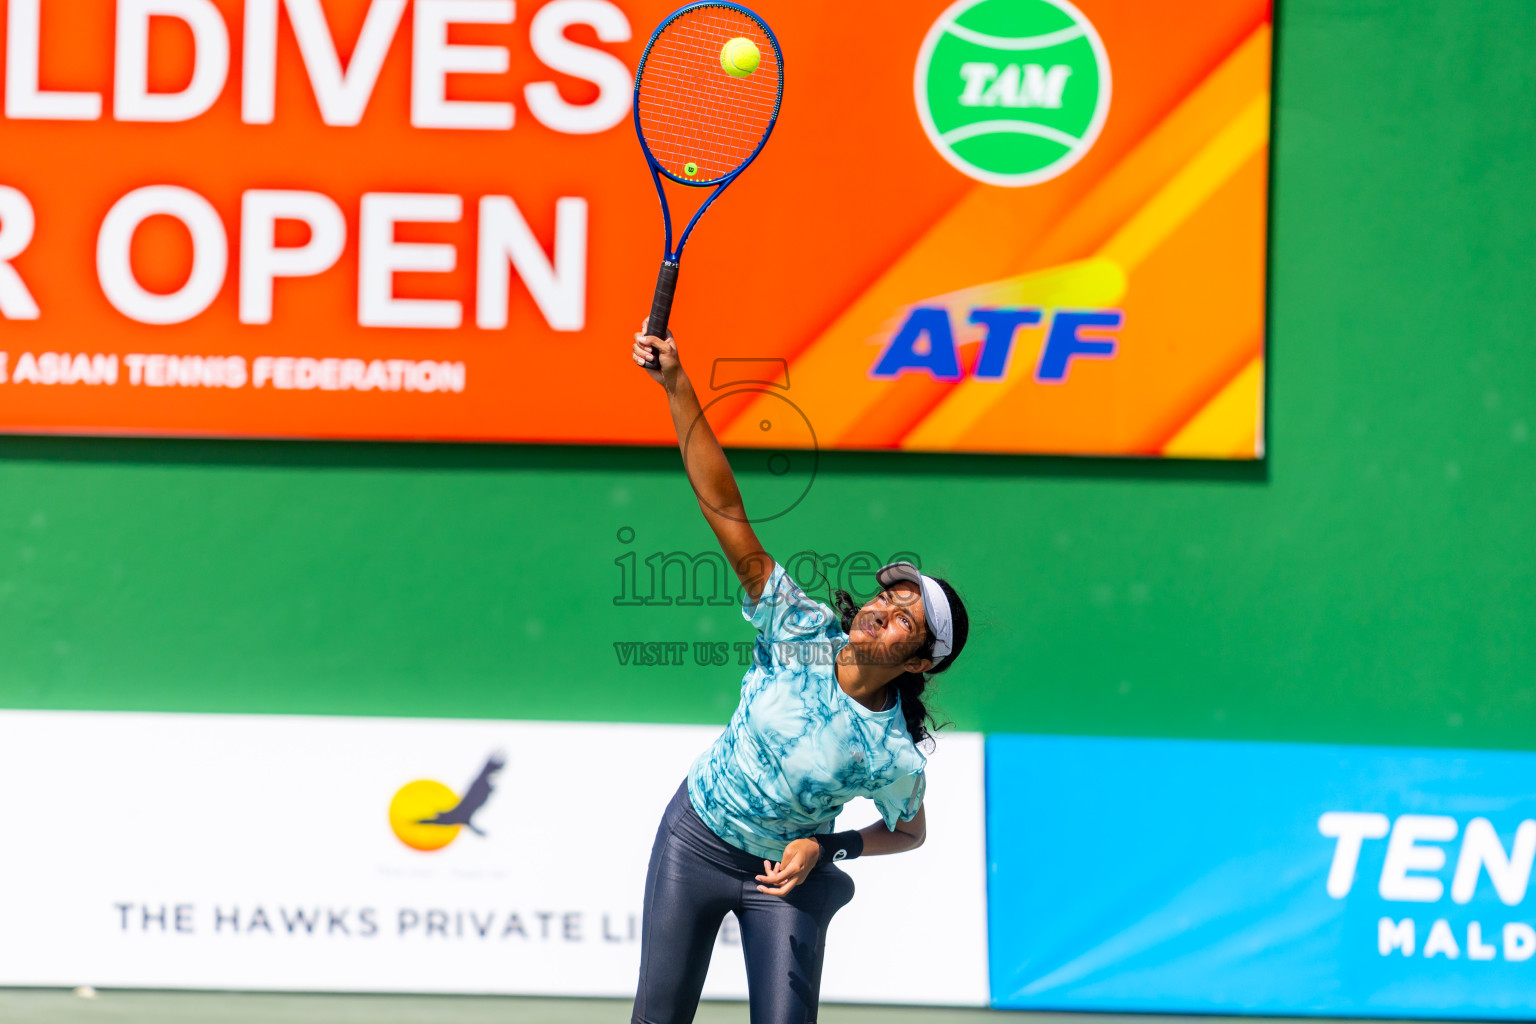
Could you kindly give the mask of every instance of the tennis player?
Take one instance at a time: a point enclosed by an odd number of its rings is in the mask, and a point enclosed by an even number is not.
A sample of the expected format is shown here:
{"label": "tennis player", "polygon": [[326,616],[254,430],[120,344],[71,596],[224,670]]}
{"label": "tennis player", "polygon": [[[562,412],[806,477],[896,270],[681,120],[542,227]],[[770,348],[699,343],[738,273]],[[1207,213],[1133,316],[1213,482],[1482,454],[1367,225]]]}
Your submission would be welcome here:
{"label": "tennis player", "polygon": [[[924,575],[910,561],[887,564],[875,574],[883,590],[861,608],[841,589],[835,595],[838,611],[809,598],[757,541],[728,461],[702,412],[673,340],[644,335],[644,324],[631,353],[642,368],[655,353],[660,367],[646,370],[665,389],[688,476],[702,512],[744,587],[743,614],[759,631],[739,704],[723,734],[697,758],[662,818],[653,847],[645,887],[640,977],[632,1017],[633,1024],[686,1024],[693,1021],[718,930],[727,911],[738,917],[747,970],[752,1024],[813,1024],[815,1020],[829,919],[853,896],[854,884],[835,861],[912,850],[925,841],[923,742],[931,719],[922,699],[928,673],[947,671],[966,643],[969,617],[949,583]],[[842,805],[860,796],[872,798],[884,819],[858,831],[831,831]]]}

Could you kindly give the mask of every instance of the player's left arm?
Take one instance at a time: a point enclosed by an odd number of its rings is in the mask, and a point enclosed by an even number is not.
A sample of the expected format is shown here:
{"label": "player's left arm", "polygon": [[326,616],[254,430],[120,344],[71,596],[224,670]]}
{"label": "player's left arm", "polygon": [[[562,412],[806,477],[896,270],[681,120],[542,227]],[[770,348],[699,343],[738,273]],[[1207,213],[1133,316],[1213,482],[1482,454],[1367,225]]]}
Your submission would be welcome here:
{"label": "player's left arm", "polygon": [[902,853],[915,849],[923,844],[926,838],[926,825],[925,806],[920,804],[911,821],[898,821],[894,829],[887,829],[883,822],[877,822],[859,831],[864,843],[861,856]]}

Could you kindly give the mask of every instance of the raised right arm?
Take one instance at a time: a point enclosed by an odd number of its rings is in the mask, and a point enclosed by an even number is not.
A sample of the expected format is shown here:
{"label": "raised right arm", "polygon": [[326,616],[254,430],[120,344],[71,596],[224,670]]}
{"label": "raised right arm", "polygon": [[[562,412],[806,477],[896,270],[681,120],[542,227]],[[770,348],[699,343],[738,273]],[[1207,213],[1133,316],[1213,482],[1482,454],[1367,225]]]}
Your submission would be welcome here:
{"label": "raised right arm", "polygon": [[756,604],[775,564],[773,558],[763,549],[747,517],[741,495],[728,460],[703,412],[698,396],[681,365],[671,331],[665,340],[644,334],[644,324],[641,333],[637,334],[632,353],[635,362],[643,367],[654,350],[660,363],[660,369],[645,368],[651,377],[663,385],[688,478],[706,520],[751,601]]}

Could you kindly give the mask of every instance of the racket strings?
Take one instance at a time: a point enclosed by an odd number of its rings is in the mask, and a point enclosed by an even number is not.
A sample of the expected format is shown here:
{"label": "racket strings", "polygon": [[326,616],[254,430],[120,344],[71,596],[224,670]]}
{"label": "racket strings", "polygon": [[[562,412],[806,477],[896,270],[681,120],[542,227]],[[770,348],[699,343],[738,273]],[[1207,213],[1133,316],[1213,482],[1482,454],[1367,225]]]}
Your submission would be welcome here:
{"label": "racket strings", "polygon": [[[682,85],[690,112],[708,111],[723,103],[727,112],[761,122],[772,114],[766,110],[751,110],[749,99],[777,98],[777,72],[775,54],[755,22],[735,12],[717,9],[700,12],[693,18],[681,19],[669,28],[667,44],[657,56],[676,84]],[[744,80],[723,73],[724,69],[718,67],[717,51],[724,47],[724,41],[744,35],[758,45],[760,54],[766,50],[766,60],[755,74]],[[753,86],[757,86],[758,96],[752,98]]]}
{"label": "racket strings", "polygon": [[662,153],[655,154],[668,169],[686,174],[688,162],[696,165],[694,177],[712,179],[728,173],[747,159],[770,124],[777,95],[777,68],[771,47],[767,49],[769,58],[749,80],[734,79],[719,68],[718,52],[726,40],[751,31],[762,51],[766,42],[750,20],[742,17],[722,17],[720,12],[708,12],[714,17],[700,18],[678,31],[674,40],[661,51],[651,97],[642,83],[642,105],[648,97],[653,101],[641,120],[651,120]]}
{"label": "racket strings", "polygon": [[[640,84],[640,121],[645,141],[653,156],[666,170],[684,180],[704,184],[718,180],[747,162],[771,127],[780,98],[781,78],[777,52],[759,22],[731,8],[699,8],[673,21],[660,34],[647,57]],[[740,36],[751,40],[761,53],[758,70],[742,79],[730,75],[721,67],[720,54],[727,41]]]}

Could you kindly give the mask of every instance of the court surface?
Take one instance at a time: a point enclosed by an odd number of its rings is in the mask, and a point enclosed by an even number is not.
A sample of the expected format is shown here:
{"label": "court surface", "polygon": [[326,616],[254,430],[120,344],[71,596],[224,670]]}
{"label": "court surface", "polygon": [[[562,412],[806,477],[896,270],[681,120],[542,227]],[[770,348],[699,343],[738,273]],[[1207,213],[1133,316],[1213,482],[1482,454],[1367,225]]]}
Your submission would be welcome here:
{"label": "court surface", "polygon": [[[621,1024],[628,1020],[629,1002],[620,1000],[542,999],[488,997],[333,995],[103,991],[90,1000],[67,991],[0,989],[0,1020],[10,1024],[494,1024]],[[827,1005],[820,1014],[820,1024],[978,1024],[988,1019],[1022,1024],[1233,1024],[1253,1018],[1130,1016],[1086,1014],[1008,1013],[984,1010],[837,1006]],[[704,1002],[696,1018],[697,1024],[745,1024],[748,1017],[745,1003]],[[1267,1018],[1264,1024],[1287,1024],[1287,1018]],[[1329,1022],[1308,1018],[1304,1024],[1325,1024]]]}

